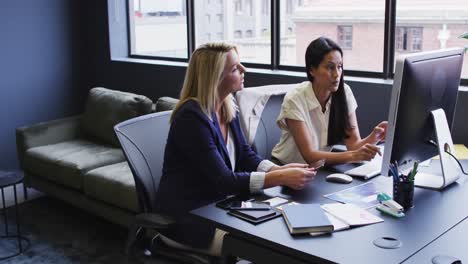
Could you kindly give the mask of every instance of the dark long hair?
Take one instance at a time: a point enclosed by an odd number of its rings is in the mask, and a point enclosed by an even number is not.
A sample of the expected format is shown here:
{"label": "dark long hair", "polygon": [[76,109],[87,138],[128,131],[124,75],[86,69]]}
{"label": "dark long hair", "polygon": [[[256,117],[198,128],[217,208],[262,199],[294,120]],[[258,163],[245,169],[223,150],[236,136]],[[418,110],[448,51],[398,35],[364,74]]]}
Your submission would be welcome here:
{"label": "dark long hair", "polygon": [[[328,137],[327,144],[330,145],[341,143],[348,137],[347,130],[351,128],[349,121],[348,108],[345,91],[344,90],[344,75],[342,71],[339,84],[338,90],[333,93],[330,109],[330,115],[328,131]],[[342,49],[332,40],[324,37],[320,37],[311,42],[307,48],[305,55],[305,67],[307,76],[310,82],[313,82],[314,78],[309,72],[311,68],[317,68],[327,54],[332,51],[339,51],[342,57],[343,57]]]}

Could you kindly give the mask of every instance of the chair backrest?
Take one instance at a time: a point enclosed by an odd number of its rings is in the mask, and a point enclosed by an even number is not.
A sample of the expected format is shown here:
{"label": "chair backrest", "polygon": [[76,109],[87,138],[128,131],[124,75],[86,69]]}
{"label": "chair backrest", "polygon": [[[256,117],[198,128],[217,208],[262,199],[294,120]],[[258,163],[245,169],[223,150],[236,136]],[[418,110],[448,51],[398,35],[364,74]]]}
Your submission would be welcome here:
{"label": "chair backrest", "polygon": [[140,212],[154,212],[155,201],[161,177],[164,158],[165,147],[170,126],[170,116],[173,111],[165,111],[146,115],[131,119],[118,124],[113,128],[121,145],[126,158],[133,175],[140,208]]}
{"label": "chair backrest", "polygon": [[258,155],[265,159],[270,159],[272,150],[279,141],[281,134],[281,130],[278,126],[276,121],[281,109],[281,105],[284,98],[284,94],[280,95],[271,95],[262,113],[257,129],[252,146]]}

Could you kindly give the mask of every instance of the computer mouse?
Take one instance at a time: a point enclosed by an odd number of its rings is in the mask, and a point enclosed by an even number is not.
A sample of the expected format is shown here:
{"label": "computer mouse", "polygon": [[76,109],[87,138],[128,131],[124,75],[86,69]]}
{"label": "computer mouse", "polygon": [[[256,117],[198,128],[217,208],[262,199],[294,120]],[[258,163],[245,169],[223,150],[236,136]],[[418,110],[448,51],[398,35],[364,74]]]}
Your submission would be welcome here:
{"label": "computer mouse", "polygon": [[432,258],[432,263],[435,264],[462,264],[461,260],[458,259],[452,256],[443,255],[439,255]]}
{"label": "computer mouse", "polygon": [[330,182],[343,183],[351,183],[353,179],[352,178],[351,176],[345,174],[339,173],[334,173],[327,176],[326,175],[326,180]]}

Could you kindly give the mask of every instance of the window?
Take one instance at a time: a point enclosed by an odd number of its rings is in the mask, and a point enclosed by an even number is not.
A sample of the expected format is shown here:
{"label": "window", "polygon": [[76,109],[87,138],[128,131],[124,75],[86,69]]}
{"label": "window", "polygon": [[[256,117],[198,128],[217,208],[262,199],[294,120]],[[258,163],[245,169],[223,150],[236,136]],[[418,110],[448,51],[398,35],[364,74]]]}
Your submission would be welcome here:
{"label": "window", "polygon": [[396,30],[396,47],[397,51],[404,52],[418,52],[422,50],[422,30],[424,30],[420,27],[397,27]]}
{"label": "window", "polygon": [[353,27],[351,26],[339,26],[337,27],[338,35],[338,43],[342,49],[352,49],[352,38],[353,40],[352,31]]}
{"label": "window", "polygon": [[[279,48],[280,58],[279,65],[304,67],[304,55],[307,47],[311,41],[321,36],[327,37],[335,41],[344,51],[344,69],[353,71],[382,72],[384,63],[384,48],[385,0],[366,0],[354,2],[347,0],[336,0],[332,1],[305,1],[301,3],[294,1],[280,1],[280,16],[282,20],[280,24],[280,43]],[[293,10],[293,3],[305,5]],[[362,40],[363,44],[352,43],[358,39]]]}
{"label": "window", "polygon": [[[188,58],[187,37],[187,19],[185,13],[186,8],[185,1],[168,1],[164,4],[156,5],[150,5],[148,1],[141,1],[135,0],[129,2],[133,4],[133,11],[130,20],[130,34],[131,38],[130,47],[130,55],[138,55],[162,57],[175,58]],[[154,36],[164,36],[164,38],[156,37]]]}
{"label": "window", "polygon": [[[466,40],[457,37],[468,30],[466,23],[468,15],[468,9],[464,8],[465,0],[365,0],[357,1],[341,0],[327,1],[305,0],[196,0],[190,1],[128,0],[130,56],[159,57],[169,60],[187,61],[194,48],[209,41],[221,41],[238,45],[241,61],[252,67],[303,71],[304,53],[310,41],[320,36],[324,36],[335,40],[344,50],[344,68],[347,75],[388,78],[392,77],[394,70],[394,60],[398,55],[402,54],[468,45]],[[468,56],[465,56],[462,77],[462,85],[468,85]],[[386,7],[395,6],[395,12],[387,12]],[[194,24],[188,24],[187,16],[193,17]],[[271,10],[279,10],[278,14],[271,14]],[[390,27],[385,31],[385,24]]]}
{"label": "window", "polygon": [[411,40],[412,48],[413,51],[421,51],[422,49],[422,28],[411,28],[410,31]]}
{"label": "window", "polygon": [[[209,41],[221,41],[236,45],[239,49],[240,58],[243,63],[270,64],[271,60],[271,26],[270,9],[267,15],[257,16],[253,16],[257,6],[259,11],[264,0],[245,0],[241,1],[233,0],[224,0],[224,8],[213,8],[206,5],[201,1],[194,1],[195,31],[195,41],[194,46],[196,47]],[[208,25],[204,23],[204,18],[207,14],[211,16],[211,24]],[[211,40],[209,40],[205,37],[207,33],[211,33]]]}
{"label": "window", "polygon": [[[396,6],[395,52],[395,59],[401,54],[403,54],[455,47],[462,47],[468,45],[467,40],[458,38],[462,33],[468,31],[466,23],[468,15],[468,11],[465,7],[467,2],[461,0],[447,1],[437,1],[423,0],[419,1],[411,0],[398,0]],[[461,78],[468,79],[468,56],[465,53]],[[464,79],[464,84],[467,85],[468,81]]]}
{"label": "window", "polygon": [[287,0],[286,5],[286,14],[291,15],[293,12],[293,5],[292,0]]}
{"label": "window", "polygon": [[245,0],[245,8],[249,16],[253,16],[253,9],[252,0]]}
{"label": "window", "polygon": [[241,15],[243,11],[242,8],[242,0],[234,0],[235,13],[238,15]]}
{"label": "window", "polygon": [[269,15],[270,11],[270,0],[262,0],[262,4],[261,13],[263,15]]}

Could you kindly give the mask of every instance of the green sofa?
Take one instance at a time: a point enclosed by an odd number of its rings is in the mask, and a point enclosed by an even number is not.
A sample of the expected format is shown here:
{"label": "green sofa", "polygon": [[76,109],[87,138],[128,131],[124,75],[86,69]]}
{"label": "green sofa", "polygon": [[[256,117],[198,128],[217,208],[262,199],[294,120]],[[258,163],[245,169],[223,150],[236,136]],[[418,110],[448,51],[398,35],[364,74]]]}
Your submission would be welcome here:
{"label": "green sofa", "polygon": [[117,224],[128,226],[138,210],[138,206],[133,177],[124,156],[113,130],[114,125],[125,120],[157,110],[162,111],[173,108],[177,100],[172,98],[160,98],[154,107],[150,99],[144,96],[97,87],[90,90],[86,105],[85,112],[81,115],[17,128],[16,135],[18,156],[21,168],[24,172],[25,178],[24,182],[26,187],[32,187],[48,195],[58,198]]}

